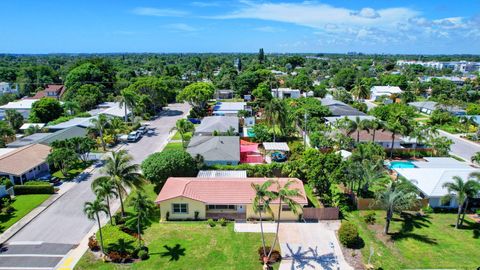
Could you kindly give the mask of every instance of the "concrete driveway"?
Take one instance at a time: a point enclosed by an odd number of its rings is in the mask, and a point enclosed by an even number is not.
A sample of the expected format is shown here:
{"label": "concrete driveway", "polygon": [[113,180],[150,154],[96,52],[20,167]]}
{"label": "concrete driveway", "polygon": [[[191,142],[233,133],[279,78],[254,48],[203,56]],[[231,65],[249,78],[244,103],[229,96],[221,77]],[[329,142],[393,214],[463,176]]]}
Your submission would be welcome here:
{"label": "concrete driveway", "polygon": [[[83,212],[83,206],[86,201],[92,201],[95,197],[90,187],[92,180],[101,175],[97,168],[82,181],[78,183],[67,192],[16,234],[8,240],[6,247],[7,251],[17,247],[13,250],[29,247],[37,252],[30,254],[19,254],[15,251],[6,254],[4,250],[0,256],[0,269],[11,269],[19,265],[27,269],[32,269],[40,266],[49,269],[53,268],[69,249],[64,249],[65,246],[75,247],[85,237],[95,224],[94,221],[88,220]],[[150,123],[150,127],[155,129],[155,134],[149,137],[145,136],[138,142],[124,145],[122,148],[127,150],[133,157],[135,163],[139,163],[149,155],[154,152],[161,150],[167,142],[169,134],[176,121],[188,113],[189,106],[185,104],[171,104],[168,111],[162,113],[160,117]],[[57,250],[60,246],[63,254],[51,254],[53,250]],[[42,257],[43,262],[30,259]]]}
{"label": "concrete driveway", "polygon": [[[353,269],[345,260],[335,233],[340,228],[340,221],[324,221],[316,223],[281,223],[279,231],[279,241],[282,257],[282,261],[279,268],[281,270],[288,270],[319,269],[332,270],[337,269],[346,270]],[[234,228],[235,232],[260,232],[260,227],[259,223],[235,223]],[[264,222],[264,231],[268,233],[275,233],[275,223],[269,222]]]}

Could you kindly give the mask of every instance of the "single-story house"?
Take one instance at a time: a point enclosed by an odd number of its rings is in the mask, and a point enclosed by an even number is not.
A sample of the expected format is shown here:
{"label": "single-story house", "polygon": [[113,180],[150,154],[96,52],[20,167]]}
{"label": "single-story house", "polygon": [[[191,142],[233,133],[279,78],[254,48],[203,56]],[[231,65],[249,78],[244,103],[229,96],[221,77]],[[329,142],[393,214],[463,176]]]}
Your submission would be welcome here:
{"label": "single-story house", "polygon": [[88,129],[76,126],[73,127],[62,129],[52,133],[36,133],[19,139],[11,143],[7,144],[7,148],[17,148],[32,144],[41,143],[39,144],[49,145],[55,141],[70,139],[76,137],[83,137],[87,135],[87,130]]}
{"label": "single-story house", "polygon": [[352,121],[356,121],[357,116],[360,120],[372,120],[377,119],[373,116],[367,115],[351,115],[349,116],[337,116],[325,117],[325,120],[327,124],[331,124],[332,125],[336,123],[338,121],[346,118],[347,119]]}
{"label": "single-story house", "polygon": [[401,94],[403,91],[397,86],[373,86],[370,90],[371,94],[370,95],[370,100],[374,101],[383,96],[387,96],[389,97],[394,94]]}
{"label": "single-story house", "polygon": [[47,124],[41,123],[24,123],[20,128],[20,130],[24,131],[32,127],[38,129],[42,129]]}
{"label": "single-story house", "polygon": [[41,144],[32,144],[26,146],[14,149],[0,156],[0,177],[7,177],[15,184],[21,184],[25,181],[38,178],[47,175],[49,172],[49,167],[47,162],[47,158],[51,150],[51,147]]}
{"label": "single-story house", "polygon": [[98,117],[99,116],[94,116],[90,117],[76,117],[69,120],[55,125],[47,126],[45,127],[50,131],[56,131],[65,129],[73,127],[77,127],[86,128],[93,127],[91,120]]}
{"label": "single-story house", "polygon": [[[263,178],[195,178],[169,177],[159,194],[155,202],[159,205],[161,214],[161,220],[182,220],[205,219],[211,218],[216,219],[223,218],[239,220],[254,219],[259,219],[258,213],[253,210],[252,204],[255,194],[251,184],[262,184],[269,179]],[[296,178],[277,178],[281,185],[285,184],[289,179],[295,182],[289,187],[298,189],[301,195],[293,200],[302,206],[306,206],[308,203],[302,181]],[[295,215],[287,205],[282,205],[282,209],[281,220],[297,221],[302,212],[301,210]],[[265,213],[261,216],[266,219],[276,219],[280,201],[276,200],[269,203],[275,216]],[[276,189],[276,185],[272,185],[272,190]]]}
{"label": "single-story house", "polygon": [[[375,143],[379,144],[385,148],[389,149],[391,148],[392,140],[392,133],[389,131],[376,130],[378,131],[375,131]],[[365,130],[361,130],[359,136],[359,142],[371,142],[373,138],[373,131],[368,132]],[[402,148],[401,143],[402,143],[402,139],[399,135],[395,135],[394,146],[394,148]],[[357,137],[357,132],[354,132],[349,135],[356,143]]]}
{"label": "single-story house", "polygon": [[437,102],[431,101],[423,101],[419,102],[412,102],[408,103],[408,105],[413,107],[418,110],[418,111],[429,115],[430,114],[435,110],[437,109],[441,109],[445,110],[449,112],[453,115],[459,116],[462,115],[466,115],[466,110],[460,108],[456,106],[437,106]]}
{"label": "single-story house", "polygon": [[469,178],[472,172],[480,172],[479,168],[474,168],[468,165],[467,163],[458,161],[452,158],[445,158],[447,157],[438,158],[432,157],[434,158],[424,158],[428,161],[420,161],[410,162],[415,166],[412,168],[393,168],[397,173],[411,182],[416,186],[419,191],[422,198],[428,199],[429,205],[433,208],[454,208],[458,207],[458,203],[453,199],[449,201],[442,201],[442,197],[448,194],[448,190],[442,186],[448,182],[452,182],[454,176],[458,176],[465,180]]}
{"label": "single-story house", "polygon": [[215,178],[247,178],[247,171],[243,170],[200,170],[197,175],[197,178],[210,178],[208,179]]}
{"label": "single-story house", "polygon": [[322,99],[318,99],[321,101],[322,105],[328,107],[331,113],[332,118],[333,117],[346,116],[362,116],[366,115],[366,114],[340,101],[330,98],[324,98]]}
{"label": "single-story house", "polygon": [[287,98],[300,98],[301,96],[301,92],[299,89],[283,88],[279,88],[275,89],[272,89],[271,92],[272,96],[276,98],[282,99]]}
{"label": "single-story house", "polygon": [[90,110],[88,113],[93,116],[99,115],[100,114],[104,114],[108,116],[115,117],[119,117],[124,118],[126,113],[128,117],[131,113],[131,112],[129,108],[125,106],[120,106],[120,102],[106,102],[99,104],[96,109]]}
{"label": "single-story house", "polygon": [[213,108],[213,115],[222,116],[237,116],[239,111],[244,110],[246,110],[247,103],[245,102],[217,102]]}
{"label": "single-story house", "polygon": [[205,135],[210,136],[217,132],[217,135],[223,135],[230,131],[232,131],[234,135],[238,135],[239,129],[239,118],[236,116],[212,116],[203,118],[200,125],[195,128],[195,135],[201,135],[201,136]]}
{"label": "single-story house", "polygon": [[240,161],[240,138],[237,136],[193,136],[188,145],[186,151],[193,157],[200,154],[203,158],[206,165],[213,165],[217,164],[224,165],[237,165]]}
{"label": "single-story house", "polygon": [[34,102],[38,101],[38,99],[20,99],[22,100],[14,101],[10,102],[4,105],[0,106],[0,115],[4,115],[6,110],[11,109],[12,109],[20,113],[25,118],[23,119],[28,119],[32,106]]}
{"label": "single-story house", "polygon": [[234,90],[228,89],[218,89],[220,90],[216,90],[215,94],[215,98],[218,99],[232,99],[234,96]]}

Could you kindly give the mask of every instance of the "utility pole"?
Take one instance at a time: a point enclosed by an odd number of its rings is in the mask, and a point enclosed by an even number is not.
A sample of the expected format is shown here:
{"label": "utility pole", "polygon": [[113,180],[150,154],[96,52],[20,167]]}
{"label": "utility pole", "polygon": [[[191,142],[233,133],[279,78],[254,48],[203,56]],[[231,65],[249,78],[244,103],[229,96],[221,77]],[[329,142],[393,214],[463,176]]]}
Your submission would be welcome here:
{"label": "utility pole", "polygon": [[307,137],[307,113],[305,110],[304,115],[304,144],[306,150],[307,147],[307,141],[306,143]]}

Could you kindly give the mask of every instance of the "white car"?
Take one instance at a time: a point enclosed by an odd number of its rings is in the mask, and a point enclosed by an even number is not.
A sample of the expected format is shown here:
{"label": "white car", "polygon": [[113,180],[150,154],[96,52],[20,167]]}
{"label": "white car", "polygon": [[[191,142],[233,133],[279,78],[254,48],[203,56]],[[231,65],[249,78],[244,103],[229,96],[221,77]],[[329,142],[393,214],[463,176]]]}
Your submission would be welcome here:
{"label": "white car", "polygon": [[130,133],[129,134],[127,138],[127,141],[130,142],[134,142],[138,141],[141,137],[141,132],[134,131]]}

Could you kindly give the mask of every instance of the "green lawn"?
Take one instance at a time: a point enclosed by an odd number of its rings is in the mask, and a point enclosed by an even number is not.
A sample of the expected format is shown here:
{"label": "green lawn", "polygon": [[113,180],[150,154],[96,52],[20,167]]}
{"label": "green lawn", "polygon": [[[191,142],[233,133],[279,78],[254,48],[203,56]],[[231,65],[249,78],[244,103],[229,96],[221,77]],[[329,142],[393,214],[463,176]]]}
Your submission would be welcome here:
{"label": "green lawn", "polygon": [[165,147],[164,150],[182,150],[183,148],[182,143],[180,142],[172,142],[168,143]]}
{"label": "green lawn", "polygon": [[15,200],[12,204],[15,210],[12,214],[0,214],[0,233],[2,233],[11,226],[27,214],[46,200],[50,195],[48,194],[36,194],[32,195],[20,195],[15,197]]}
{"label": "green lawn", "polygon": [[[172,140],[181,140],[181,137],[179,132],[177,131],[173,137],[172,136]],[[185,137],[191,138],[192,134],[192,132],[188,132],[183,136],[187,136]]]}
{"label": "green lawn", "polygon": [[53,177],[56,177],[62,180],[71,180],[77,176],[81,173],[88,167],[93,163],[91,162],[87,162],[86,164],[82,163],[78,163],[73,166],[72,167],[68,172],[68,175],[66,176],[59,170],[52,174]]}
{"label": "green lawn", "polygon": [[377,211],[377,221],[375,225],[366,225],[362,218],[368,211],[352,212],[348,218],[359,225],[360,234],[365,244],[362,253],[366,263],[370,252],[370,247],[374,247],[374,254],[371,261],[374,266],[386,269],[423,268],[440,268],[475,269],[480,265],[480,257],[476,255],[480,246],[480,225],[467,218],[464,229],[454,230],[456,214],[430,214],[425,217],[408,216],[404,218],[395,215],[395,221],[391,223],[390,235],[384,236],[382,232],[385,216],[383,211]]}

